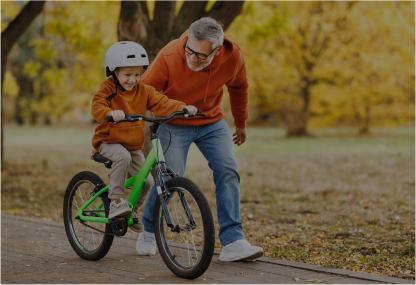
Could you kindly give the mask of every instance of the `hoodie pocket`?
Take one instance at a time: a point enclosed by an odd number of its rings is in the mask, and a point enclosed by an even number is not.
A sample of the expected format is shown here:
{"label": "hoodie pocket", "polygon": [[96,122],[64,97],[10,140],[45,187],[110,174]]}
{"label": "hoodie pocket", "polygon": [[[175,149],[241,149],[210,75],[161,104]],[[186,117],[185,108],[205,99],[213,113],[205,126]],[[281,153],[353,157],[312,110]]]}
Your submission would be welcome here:
{"label": "hoodie pocket", "polygon": [[132,123],[123,123],[123,124],[112,126],[110,126],[109,133],[109,140],[105,143],[123,143],[131,145],[139,146],[143,145],[144,141],[144,129],[143,125],[135,125],[125,126]]}

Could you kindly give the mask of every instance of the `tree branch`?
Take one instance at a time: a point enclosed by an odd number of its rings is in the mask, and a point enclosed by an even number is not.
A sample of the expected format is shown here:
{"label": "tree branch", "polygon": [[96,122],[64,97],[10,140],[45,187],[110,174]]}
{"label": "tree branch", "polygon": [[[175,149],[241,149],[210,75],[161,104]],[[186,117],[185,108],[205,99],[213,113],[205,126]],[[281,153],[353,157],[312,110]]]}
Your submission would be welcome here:
{"label": "tree branch", "polygon": [[9,25],[6,30],[2,32],[1,36],[2,44],[1,42],[2,56],[2,61],[7,59],[3,57],[3,50],[10,51],[13,45],[20,37],[25,31],[36,17],[42,10],[45,3],[45,1],[30,1],[22,10],[19,14]]}
{"label": "tree branch", "polygon": [[228,29],[229,26],[236,17],[242,12],[242,8],[244,3],[244,1],[216,1],[216,2],[209,12],[205,14],[208,17],[210,17],[222,23],[224,31]]}
{"label": "tree branch", "polygon": [[118,37],[119,41],[134,41],[140,43],[141,39],[146,39],[148,35],[149,17],[146,1],[122,1],[121,6],[120,15],[118,25]]}
{"label": "tree branch", "polygon": [[175,18],[171,33],[170,34],[169,39],[172,40],[180,37],[181,34],[186,31],[193,22],[199,19],[205,15],[205,8],[208,1],[185,1],[181,8],[177,17]]}
{"label": "tree branch", "polygon": [[161,40],[163,43],[168,42],[168,37],[173,25],[175,17],[175,1],[156,1],[155,6],[153,19],[152,23],[156,34]]}

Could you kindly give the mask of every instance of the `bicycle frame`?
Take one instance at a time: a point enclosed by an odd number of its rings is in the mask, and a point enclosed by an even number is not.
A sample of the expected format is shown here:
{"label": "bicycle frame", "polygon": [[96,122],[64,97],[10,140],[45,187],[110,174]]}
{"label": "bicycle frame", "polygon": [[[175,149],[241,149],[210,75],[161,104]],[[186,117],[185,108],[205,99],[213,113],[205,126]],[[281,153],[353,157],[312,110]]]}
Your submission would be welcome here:
{"label": "bicycle frame", "polygon": [[[155,164],[160,162],[164,162],[164,156],[159,137],[155,137],[151,139],[152,144],[152,148],[146,158],[139,172],[134,176],[130,178],[125,181],[124,186],[126,188],[133,186],[131,193],[129,197],[128,202],[132,204],[134,210],[144,185],[149,174]],[[109,185],[100,190],[86,203],[77,211],[76,216],[82,221],[98,222],[103,223],[108,223],[108,218],[107,218],[99,212],[95,214],[99,217],[85,216],[84,217],[83,213],[90,204],[98,198],[104,193],[108,191]],[[132,214],[127,215],[128,219],[128,226],[131,226],[133,223]],[[103,203],[101,203],[96,210],[99,211],[103,208]]]}

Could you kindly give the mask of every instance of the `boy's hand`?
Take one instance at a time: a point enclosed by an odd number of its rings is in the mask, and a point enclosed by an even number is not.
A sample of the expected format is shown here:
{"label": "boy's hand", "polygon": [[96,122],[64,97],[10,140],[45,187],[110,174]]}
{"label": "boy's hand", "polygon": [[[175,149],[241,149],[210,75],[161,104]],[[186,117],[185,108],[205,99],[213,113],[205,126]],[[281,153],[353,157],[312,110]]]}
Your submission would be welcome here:
{"label": "boy's hand", "polygon": [[244,128],[236,128],[236,132],[233,135],[234,139],[233,137],[234,144],[238,144],[236,145],[239,146],[243,144],[245,142],[246,138],[246,129]]}
{"label": "boy's hand", "polygon": [[95,148],[94,148],[91,150],[90,157],[92,161],[94,158],[94,156],[97,152]]}
{"label": "boy's hand", "polygon": [[197,108],[194,106],[190,105],[185,107],[188,111],[190,114],[194,114],[197,113]]}
{"label": "boy's hand", "polygon": [[116,121],[123,120],[125,117],[125,113],[123,111],[119,110],[115,110],[110,113],[110,116],[112,116],[115,122]]}

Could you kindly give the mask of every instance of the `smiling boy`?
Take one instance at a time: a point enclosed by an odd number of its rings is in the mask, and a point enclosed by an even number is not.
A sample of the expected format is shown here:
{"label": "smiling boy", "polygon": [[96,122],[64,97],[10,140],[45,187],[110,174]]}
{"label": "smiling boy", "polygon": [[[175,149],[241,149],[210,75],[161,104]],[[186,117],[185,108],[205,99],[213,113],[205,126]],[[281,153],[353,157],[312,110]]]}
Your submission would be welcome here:
{"label": "smiling boy", "polygon": [[[96,129],[92,141],[94,149],[113,162],[110,174],[109,192],[108,196],[111,200],[109,218],[127,215],[132,212],[132,206],[122,198],[124,193],[124,183],[127,171],[133,176],[138,173],[145,159],[141,150],[144,144],[144,121],[129,123],[115,124],[106,122],[105,117],[112,116],[115,122],[124,119],[126,114],[145,114],[148,109],[164,116],[176,111],[182,111],[185,107],[192,115],[198,110],[193,106],[187,106],[182,102],[170,99],[158,92],[152,87],[140,82],[140,78],[143,68],[149,64],[147,54],[143,47],[136,43],[126,41],[116,43],[108,49],[105,58],[105,67],[107,79],[103,81],[98,92],[93,97],[91,113],[99,124]],[[138,201],[136,209],[143,204],[146,195],[149,191],[153,184],[153,177],[149,174]],[[129,227],[132,231],[143,232],[143,226],[140,222]],[[131,217],[140,219],[136,210]]]}

